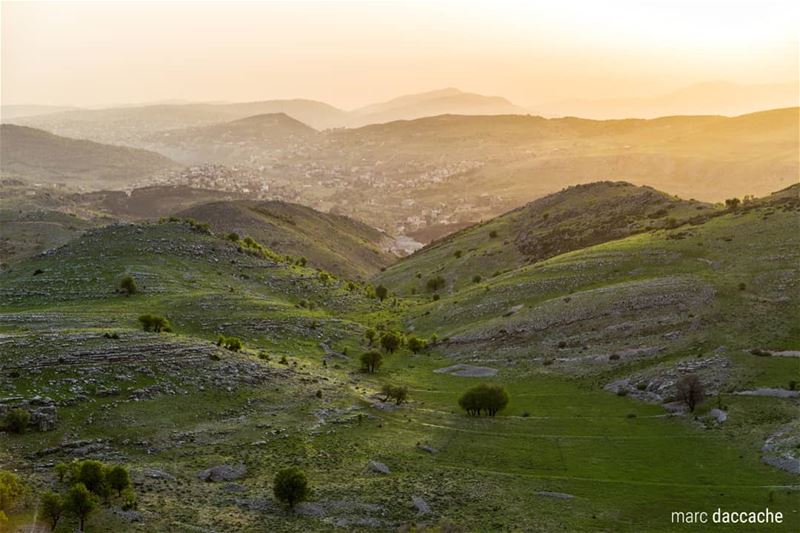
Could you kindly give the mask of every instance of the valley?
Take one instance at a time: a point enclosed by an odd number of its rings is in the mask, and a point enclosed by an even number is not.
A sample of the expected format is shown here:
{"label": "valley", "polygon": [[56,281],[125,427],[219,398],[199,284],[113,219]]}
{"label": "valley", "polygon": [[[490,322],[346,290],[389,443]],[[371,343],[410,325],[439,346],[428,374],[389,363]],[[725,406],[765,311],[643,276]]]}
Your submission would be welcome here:
{"label": "valley", "polygon": [[[6,265],[0,277],[1,409],[22,406],[33,413],[31,429],[23,434],[0,433],[0,459],[37,492],[60,486],[53,467],[60,462],[89,458],[129,466],[137,499],[136,510],[122,510],[114,499],[90,516],[87,527],[97,531],[407,530],[413,526],[462,531],[667,531],[694,530],[669,522],[674,509],[705,510],[703,502],[722,502],[729,510],[785,510],[786,522],[770,527],[779,532],[798,528],[798,365],[798,217],[800,213],[797,186],[729,209],[674,197],[658,191],[616,181],[567,188],[485,223],[462,230],[406,258],[366,263],[358,239],[379,239],[352,221],[287,205],[234,201],[212,203],[160,221],[114,224],[86,229],[59,247]],[[512,401],[497,417],[466,417],[456,401],[467,388],[482,382],[503,384]],[[313,486],[309,500],[290,512],[272,498],[271,481],[278,469],[301,466]],[[365,332],[398,333],[406,341],[394,352],[383,350],[383,365],[374,373],[362,372],[359,356],[371,348]],[[687,372],[701,376],[707,398],[692,415],[675,398],[675,381]],[[166,317],[173,332],[143,332],[136,318],[149,313]],[[406,385],[409,399],[400,406],[381,399],[384,384]],[[216,345],[219,334],[240,339],[244,348],[235,352]],[[127,296],[118,289],[123,276],[135,278],[137,293]],[[31,522],[34,506],[10,517],[11,525]],[[327,235],[332,248],[302,240],[316,235]],[[426,340],[427,347],[412,352],[412,337]],[[254,235],[266,252],[240,241]],[[439,275],[445,282],[432,289],[427,282]],[[379,286],[389,289],[386,299],[375,297]],[[346,263],[330,263],[334,249]],[[721,531],[741,531],[741,527],[718,525]],[[243,227],[238,242],[227,234]],[[758,391],[784,391],[783,398]]]}

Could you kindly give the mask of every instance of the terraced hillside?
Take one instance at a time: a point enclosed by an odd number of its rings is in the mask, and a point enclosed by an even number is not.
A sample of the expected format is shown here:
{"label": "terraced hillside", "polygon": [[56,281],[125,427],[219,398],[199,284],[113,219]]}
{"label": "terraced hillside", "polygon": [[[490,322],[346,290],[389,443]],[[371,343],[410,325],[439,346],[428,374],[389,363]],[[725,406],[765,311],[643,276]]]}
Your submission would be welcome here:
{"label": "terraced hillside", "polygon": [[[781,510],[787,520],[770,531],[795,531],[800,526],[797,445],[798,394],[789,386],[798,369],[798,193],[796,189],[693,223],[634,232],[529,263],[521,260],[499,276],[442,291],[439,299],[391,286],[392,270],[427,259],[425,252],[408,258],[375,280],[403,296],[378,300],[369,286],[332,278],[271,252],[257,253],[193,223],[117,225],[91,231],[52,252],[14,264],[0,274],[0,411],[22,406],[34,415],[25,434],[0,433],[0,465],[18,472],[34,494],[65,488],[53,466],[58,462],[90,458],[131,467],[138,505],[126,510],[115,495],[88,519],[91,531],[392,531],[430,526],[475,531],[697,531],[669,522],[674,509]],[[359,356],[371,348],[363,333],[369,328],[429,339],[428,347],[415,354],[406,346],[385,355],[376,374],[360,372]],[[463,391],[478,383],[501,383],[512,401],[497,417],[469,417],[456,404]],[[313,490],[308,501],[289,511],[272,497],[272,478],[278,470],[292,464],[306,471]],[[707,386],[708,398],[691,417],[673,399],[677,377],[696,372]],[[161,315],[171,322],[172,333],[143,332],[136,320],[143,312]],[[12,527],[33,522],[37,501],[30,497],[10,517]],[[385,384],[408,386],[408,403],[384,402],[380,390]],[[215,345],[218,335],[239,337],[245,348],[237,353]],[[118,291],[121,278],[134,277],[140,291],[128,297]],[[741,525],[719,525],[718,531],[744,531]],[[674,212],[699,210],[683,201]],[[75,525],[68,517],[58,528],[68,530]]]}
{"label": "terraced hillside", "polygon": [[215,202],[194,206],[178,214],[208,223],[215,231],[226,234],[234,232],[242,237],[250,236],[281,253],[306,258],[310,265],[328,270],[340,276],[355,279],[367,279],[396,260],[398,256],[393,253],[394,241],[390,236],[374,228],[344,216],[320,212],[301,205],[275,201],[254,202],[250,201]]}

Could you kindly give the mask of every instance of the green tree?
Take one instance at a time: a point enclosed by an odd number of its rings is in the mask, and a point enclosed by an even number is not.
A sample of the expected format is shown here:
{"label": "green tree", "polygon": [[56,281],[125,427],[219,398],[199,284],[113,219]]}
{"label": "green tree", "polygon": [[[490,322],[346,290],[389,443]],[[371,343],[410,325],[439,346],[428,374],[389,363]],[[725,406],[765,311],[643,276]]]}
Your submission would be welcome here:
{"label": "green tree", "polygon": [[61,463],[56,464],[54,468],[59,480],[59,482],[63,482],[66,474],[68,474],[71,468],[65,463],[61,462]]}
{"label": "green tree", "polygon": [[236,232],[232,232],[227,235],[227,239],[233,242],[237,242],[240,240],[240,236]]}
{"label": "green tree", "polygon": [[365,331],[364,335],[370,346],[372,346],[377,337],[377,331],[373,328],[369,328]]}
{"label": "green tree", "polygon": [[310,489],[306,475],[302,470],[296,467],[290,467],[279,471],[275,476],[273,490],[275,497],[288,505],[291,510],[296,504],[306,500],[310,493]]}
{"label": "green tree", "polygon": [[106,482],[106,471],[105,466],[101,462],[93,460],[86,460],[80,462],[76,477],[76,481],[84,485],[91,492],[98,495],[102,495],[107,491]]}
{"label": "green tree", "polygon": [[166,318],[160,316],[149,314],[143,314],[138,319],[143,328],[144,331],[160,333],[161,332],[171,332],[172,330],[170,323]]}
{"label": "green tree", "polygon": [[506,390],[502,386],[481,384],[468,390],[460,397],[458,402],[460,407],[466,411],[471,415],[478,416],[485,411],[487,415],[494,416],[498,412],[506,407],[509,401],[509,396]]}
{"label": "green tree", "polygon": [[381,366],[383,357],[379,351],[375,350],[371,350],[363,353],[360,357],[362,368],[366,371],[370,373],[374,372]]}
{"label": "green tree", "polygon": [[62,497],[58,494],[51,491],[43,493],[40,499],[40,507],[42,516],[50,523],[50,529],[54,531],[64,511],[64,502]]}
{"label": "green tree", "polygon": [[5,417],[5,425],[8,430],[14,433],[24,433],[30,421],[31,416],[28,410],[19,408],[8,411]]}
{"label": "green tree", "polygon": [[19,477],[15,474],[4,470],[0,470],[0,511],[9,511],[24,493],[25,488]]}
{"label": "green tree", "polygon": [[123,277],[120,283],[120,290],[129,296],[138,292],[138,288],[135,280],[132,276],[128,275]]}
{"label": "green tree", "polygon": [[85,520],[97,509],[98,503],[97,498],[91,493],[83,483],[76,483],[67,493],[64,503],[64,509],[78,519],[79,523],[79,530],[84,532]]}
{"label": "green tree", "polygon": [[380,339],[381,346],[389,353],[393,353],[395,351],[400,347],[402,343],[402,339],[399,334],[390,331],[383,334]]}
{"label": "green tree", "polygon": [[378,285],[375,289],[375,293],[377,297],[380,301],[383,301],[388,295],[388,290],[385,286],[381,285]]}
{"label": "green tree", "polygon": [[427,343],[423,340],[415,336],[410,336],[407,341],[408,348],[415,354],[423,350],[427,347]]}
{"label": "green tree", "polygon": [[130,476],[128,470],[124,467],[120,465],[116,465],[107,470],[106,476],[107,482],[112,489],[117,491],[119,497],[122,495],[122,491],[131,486]]}

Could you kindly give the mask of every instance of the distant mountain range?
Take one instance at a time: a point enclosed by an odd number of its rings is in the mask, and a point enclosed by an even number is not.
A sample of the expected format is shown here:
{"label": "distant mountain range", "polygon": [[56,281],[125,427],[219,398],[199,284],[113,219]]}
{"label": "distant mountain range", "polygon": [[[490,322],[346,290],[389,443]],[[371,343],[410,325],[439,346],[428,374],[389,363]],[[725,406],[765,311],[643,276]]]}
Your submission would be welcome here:
{"label": "distant mountain range", "polygon": [[746,85],[724,82],[708,82],[695,85],[659,96],[605,99],[584,99],[568,100],[536,106],[534,113],[552,117],[571,116],[596,119],[649,118],[677,115],[719,115],[734,116],[769,109],[799,106],[800,100],[800,87],[799,82],[775,84]]}

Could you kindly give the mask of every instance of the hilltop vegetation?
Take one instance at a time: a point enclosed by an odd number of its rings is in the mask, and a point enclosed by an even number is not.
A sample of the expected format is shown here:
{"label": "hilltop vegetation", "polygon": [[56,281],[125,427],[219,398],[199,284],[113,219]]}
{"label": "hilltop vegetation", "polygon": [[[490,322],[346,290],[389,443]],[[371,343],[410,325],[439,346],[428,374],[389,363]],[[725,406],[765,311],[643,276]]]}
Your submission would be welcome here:
{"label": "hilltop vegetation", "polygon": [[[89,531],[208,529],[298,531],[387,531],[425,526],[481,531],[692,531],[669,522],[670,511],[705,506],[782,510],[787,520],[774,531],[796,531],[798,399],[790,381],[797,375],[800,243],[796,230],[800,209],[797,187],[724,209],[677,199],[651,189],[609,182],[562,191],[481,226],[470,228],[406,259],[366,283],[346,280],[301,263],[266,240],[235,240],[204,222],[182,220],[94,228],[54,251],[14,263],[0,274],[0,366],[1,414],[21,408],[31,414],[24,432],[0,434],[0,460],[34,495],[62,487],[55,464],[91,459],[128,468],[137,505],[127,510],[116,496],[87,517]],[[691,415],[678,401],[677,380],[696,374],[706,393]],[[496,253],[508,271],[476,281],[465,275],[483,263],[483,251]],[[242,217],[288,215],[292,206],[236,203]],[[12,526],[31,523],[37,500],[29,496],[8,510]],[[435,300],[425,286],[433,269],[446,281]],[[172,331],[144,331],[142,317],[165,319]],[[564,248],[527,246],[547,241],[556,232],[565,233]],[[136,291],[120,290],[130,277]],[[325,218],[307,218],[325,229]]]}
{"label": "hilltop vegetation", "polygon": [[249,236],[267,244],[270,248],[283,254],[306,258],[309,265],[328,270],[337,275],[350,279],[367,279],[397,259],[390,251],[394,243],[389,236],[364,224],[340,215],[322,213],[300,205],[281,202],[263,202],[241,201],[237,202],[217,202],[199,205],[184,211],[179,215],[209,223],[214,231],[223,234],[235,233],[242,238]]}

